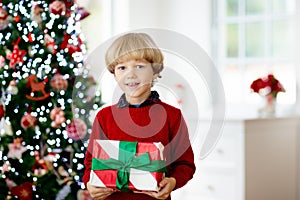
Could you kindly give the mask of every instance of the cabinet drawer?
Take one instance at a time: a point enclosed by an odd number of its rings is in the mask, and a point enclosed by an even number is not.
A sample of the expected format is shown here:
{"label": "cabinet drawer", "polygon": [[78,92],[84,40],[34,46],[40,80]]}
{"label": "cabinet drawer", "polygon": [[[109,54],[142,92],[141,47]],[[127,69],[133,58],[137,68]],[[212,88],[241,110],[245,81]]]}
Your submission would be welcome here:
{"label": "cabinet drawer", "polygon": [[240,189],[239,179],[238,174],[235,169],[216,168],[212,169],[211,168],[207,168],[198,163],[196,172],[192,180],[189,181],[184,187],[172,192],[172,199],[177,200],[196,200],[200,199],[207,200],[236,200]]}
{"label": "cabinet drawer", "polygon": [[234,137],[230,137],[226,136],[223,135],[220,139],[217,144],[213,150],[206,158],[201,161],[208,164],[210,163],[211,164],[213,163],[221,166],[223,165],[235,167],[237,162],[238,162],[238,153],[236,152],[240,151],[237,144],[238,142]]}
{"label": "cabinet drawer", "polygon": [[232,170],[225,173],[218,171],[212,172],[208,172],[204,171],[201,173],[200,171],[200,176],[196,178],[200,179],[199,180],[199,183],[198,188],[194,188],[199,191],[199,195],[208,197],[212,199],[232,200],[237,199],[236,194],[237,196],[237,185],[238,181],[237,179],[237,175],[234,170]]}

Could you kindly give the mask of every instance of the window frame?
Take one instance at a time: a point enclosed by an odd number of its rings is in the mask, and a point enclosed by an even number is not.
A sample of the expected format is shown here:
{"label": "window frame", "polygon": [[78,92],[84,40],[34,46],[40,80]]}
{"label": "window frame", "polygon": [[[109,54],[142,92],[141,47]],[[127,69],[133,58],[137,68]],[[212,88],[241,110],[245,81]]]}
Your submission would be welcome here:
{"label": "window frame", "polygon": [[[299,10],[299,3],[295,0],[295,10],[291,13],[287,13],[273,14],[269,6],[272,2],[272,0],[265,0],[267,10],[265,13],[258,15],[246,15],[246,0],[239,0],[238,7],[238,16],[227,16],[227,11],[226,6],[227,0],[212,0],[212,33],[214,37],[212,39],[212,57],[213,57],[222,77],[225,75],[225,67],[228,65],[234,65],[238,66],[241,76],[246,73],[247,66],[251,64],[264,65],[271,69],[276,64],[291,63],[294,67],[294,74],[297,70],[297,63],[300,63],[294,55],[288,58],[276,58],[272,56],[272,51],[270,47],[272,43],[272,37],[268,37],[272,34],[272,23],[277,20],[286,20],[295,23],[293,28],[297,29],[296,23],[300,21],[296,16]],[[252,57],[250,58],[246,56],[246,23],[255,23],[257,22],[263,22],[265,29],[265,36],[266,40],[264,46],[264,57]],[[229,24],[236,24],[238,28],[238,57],[227,57],[226,30],[226,26]],[[228,97],[227,100],[229,104],[257,104],[259,97],[257,97],[253,103],[245,100],[247,98],[244,94],[240,94],[240,100],[234,101]],[[294,93],[291,94],[293,100],[287,104],[294,105],[299,98],[297,98],[298,91],[296,86],[298,77],[295,77],[295,82]],[[244,92],[251,92],[249,88],[243,88],[243,90],[249,90]],[[226,89],[226,83],[224,83],[225,91]],[[300,48],[296,44],[296,48]],[[295,33],[295,39],[297,34]]]}

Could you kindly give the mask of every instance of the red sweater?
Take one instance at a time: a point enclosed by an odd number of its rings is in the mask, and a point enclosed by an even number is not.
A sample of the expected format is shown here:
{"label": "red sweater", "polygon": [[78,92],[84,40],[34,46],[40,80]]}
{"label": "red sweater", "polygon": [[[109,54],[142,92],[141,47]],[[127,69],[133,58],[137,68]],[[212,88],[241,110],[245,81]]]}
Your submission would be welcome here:
{"label": "red sweater", "polygon": [[[126,108],[119,108],[115,105],[104,108],[98,112],[94,121],[87,152],[84,163],[85,165],[85,172],[83,177],[83,181],[86,185],[89,180],[91,166],[93,143],[93,139],[104,139],[130,141],[147,142],[161,142],[165,146],[164,153],[168,166],[166,176],[169,177],[174,177],[176,180],[176,185],[175,189],[182,187],[192,178],[195,171],[194,156],[190,143],[187,127],[180,110],[165,103],[159,100],[156,103],[138,108],[124,107]],[[113,199],[132,200],[137,199],[142,200],[153,199],[152,197],[142,194],[117,192],[106,199]]]}

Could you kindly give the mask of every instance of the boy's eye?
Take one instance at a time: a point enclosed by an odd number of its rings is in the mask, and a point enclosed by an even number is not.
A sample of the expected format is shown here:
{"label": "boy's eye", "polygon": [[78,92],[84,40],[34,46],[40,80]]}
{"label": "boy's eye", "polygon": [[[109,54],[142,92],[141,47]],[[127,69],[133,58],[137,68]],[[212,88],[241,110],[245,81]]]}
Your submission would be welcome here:
{"label": "boy's eye", "polygon": [[139,69],[140,69],[145,67],[142,65],[137,65],[136,68]]}
{"label": "boy's eye", "polygon": [[120,66],[116,68],[118,69],[117,70],[123,71],[124,69],[125,71],[125,66]]}

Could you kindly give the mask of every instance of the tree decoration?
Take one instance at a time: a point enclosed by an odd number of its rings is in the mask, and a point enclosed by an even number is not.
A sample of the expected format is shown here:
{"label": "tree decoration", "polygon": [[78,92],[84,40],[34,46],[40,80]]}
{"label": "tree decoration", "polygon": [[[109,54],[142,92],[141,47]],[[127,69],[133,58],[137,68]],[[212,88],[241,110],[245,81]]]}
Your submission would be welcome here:
{"label": "tree decoration", "polygon": [[69,17],[72,12],[72,8],[74,5],[74,1],[72,0],[63,0],[64,3],[66,8],[66,16],[68,16]]}
{"label": "tree decoration", "polygon": [[50,152],[52,153],[48,153],[46,156],[45,155],[43,159],[46,165],[48,170],[51,171],[54,169],[53,164],[53,163],[56,159],[56,157],[57,153]]}
{"label": "tree decoration", "polygon": [[89,16],[91,14],[89,12],[84,9],[86,8],[82,8],[82,7],[78,9],[77,14],[81,15],[80,16],[80,20],[82,20]]}
{"label": "tree decoration", "polygon": [[74,1],[72,0],[63,0],[63,1],[65,4],[67,10],[71,10],[71,8],[74,4]]}
{"label": "tree decoration", "polygon": [[31,20],[32,20],[39,24],[42,22],[42,18],[41,15],[42,11],[43,11],[45,10],[38,5],[39,4],[33,3],[31,10]]}
{"label": "tree decoration", "polygon": [[66,90],[68,87],[68,81],[60,74],[58,73],[54,75],[50,82],[51,88],[55,90]]}
{"label": "tree decoration", "polygon": [[5,65],[5,58],[2,56],[0,56],[0,69],[4,67]]}
{"label": "tree decoration", "polygon": [[65,199],[70,192],[71,192],[71,188],[69,184],[66,185],[58,192],[57,199]]}
{"label": "tree decoration", "polygon": [[10,191],[13,187],[17,186],[16,183],[8,178],[6,178],[5,181]]}
{"label": "tree decoration", "polygon": [[69,138],[73,139],[75,141],[82,139],[86,136],[87,132],[87,127],[84,121],[80,119],[76,118],[75,117],[72,121],[66,128]]}
{"label": "tree decoration", "polygon": [[50,12],[56,15],[65,15],[66,11],[66,6],[64,2],[57,0],[53,1],[51,4],[50,2],[50,6],[49,8]]}
{"label": "tree decoration", "polygon": [[[30,94],[25,96],[28,98],[28,99],[37,101],[44,100],[50,96],[50,93],[47,93],[45,90],[45,83],[41,82],[38,82],[36,76],[33,74],[34,75],[30,75],[27,79],[27,87],[30,87]],[[36,96],[40,94],[42,95],[38,96]]]}
{"label": "tree decoration", "polygon": [[[1,123],[2,127],[2,131],[4,132],[0,133],[5,136],[7,135],[8,136],[12,136],[13,134],[12,128],[10,122],[6,120],[2,119],[2,125]],[[3,114],[6,115],[6,113]]]}
{"label": "tree decoration", "polygon": [[66,49],[69,54],[71,55],[76,52],[80,52],[81,50],[80,46],[82,45],[82,39],[81,41],[80,37],[76,37],[76,40],[72,39],[70,35],[66,34],[64,37],[64,39],[60,46],[61,49]]}
{"label": "tree decoration", "polygon": [[56,52],[57,47],[56,46],[54,40],[49,34],[46,34],[44,35],[45,45],[49,51],[53,54],[57,53]]}
{"label": "tree decoration", "polygon": [[24,62],[23,58],[26,54],[26,50],[20,50],[18,46],[20,39],[19,37],[17,41],[14,45],[13,51],[9,54],[7,55],[7,59],[11,60],[10,61],[10,67],[15,67],[18,63],[22,64]]}
{"label": "tree decoration", "polygon": [[66,121],[65,115],[64,111],[60,108],[53,108],[55,109],[51,110],[50,115],[50,119],[54,121],[51,122],[51,126],[54,127],[58,127],[63,123]]}
{"label": "tree decoration", "polygon": [[0,7],[0,31],[6,29],[9,23],[9,16],[5,9],[1,6]]}
{"label": "tree decoration", "polygon": [[4,107],[1,103],[0,106],[0,121],[3,117],[5,112],[4,110]]}
{"label": "tree decoration", "polygon": [[[88,69],[85,65],[86,55],[86,44],[82,37],[80,17],[86,16],[85,8],[79,8],[75,0],[40,0],[0,0],[0,83],[1,90],[0,101],[5,111],[0,114],[2,127],[0,137],[0,166],[4,166],[0,172],[0,198],[7,199],[27,199],[16,193],[12,194],[12,188],[17,187],[18,191],[29,191],[30,199],[73,199],[77,199],[77,191],[85,188],[81,178],[84,171],[83,163],[89,135],[92,125],[90,121],[91,111],[98,109],[102,105],[100,92],[94,90],[90,92],[92,87],[97,88],[95,82],[91,82]],[[33,190],[22,190],[28,183],[26,182],[32,183]],[[80,118],[79,122],[73,118]]]}
{"label": "tree decoration", "polygon": [[72,181],[72,178],[71,180],[70,175],[67,171],[63,166],[59,166],[58,169],[58,173],[60,177],[59,184],[62,184]]}
{"label": "tree decoration", "polygon": [[45,175],[48,170],[47,166],[44,160],[40,158],[40,155],[38,151],[36,151],[34,152],[35,158],[35,163],[31,168],[32,172],[33,170],[34,175],[39,176],[41,176]]}
{"label": "tree decoration", "polygon": [[16,22],[19,22],[20,20],[20,18],[17,14],[14,18],[15,23]]}
{"label": "tree decoration", "polygon": [[27,150],[22,144],[23,139],[21,138],[17,138],[15,139],[14,139],[13,143],[8,144],[9,151],[7,155],[8,158],[15,158],[20,159],[22,158],[22,154]]}
{"label": "tree decoration", "polygon": [[28,36],[27,37],[29,42],[34,42],[34,38],[32,33],[28,33]]}
{"label": "tree decoration", "polygon": [[21,120],[21,125],[23,129],[34,128],[38,123],[37,119],[35,118],[37,117],[31,116],[33,115],[27,113],[27,114],[24,115]]}
{"label": "tree decoration", "polygon": [[13,187],[11,191],[13,195],[17,196],[20,200],[32,200],[32,195],[33,191],[32,184],[31,182],[25,182],[19,186],[17,186]]}
{"label": "tree decoration", "polygon": [[15,80],[11,80],[13,81],[10,81],[9,85],[6,90],[9,94],[13,94],[14,95],[18,94],[18,90],[16,81]]}

